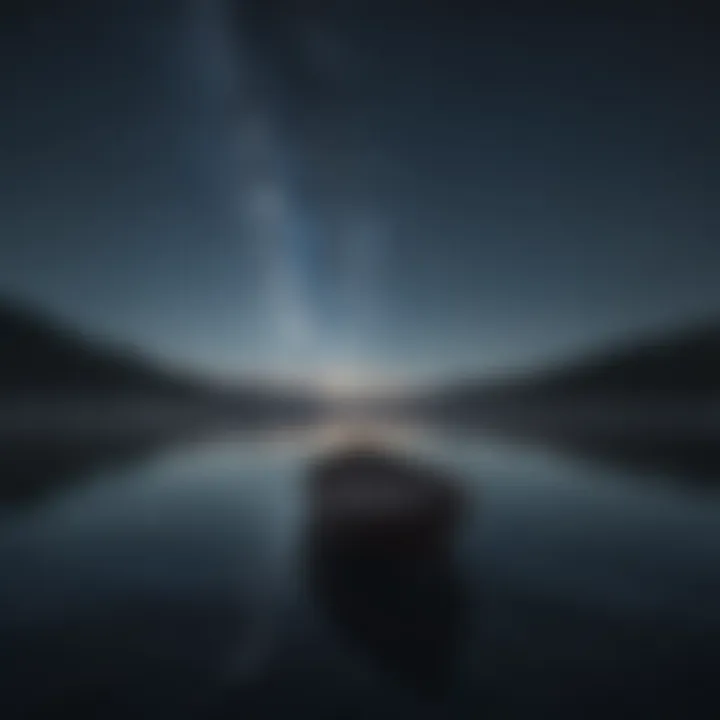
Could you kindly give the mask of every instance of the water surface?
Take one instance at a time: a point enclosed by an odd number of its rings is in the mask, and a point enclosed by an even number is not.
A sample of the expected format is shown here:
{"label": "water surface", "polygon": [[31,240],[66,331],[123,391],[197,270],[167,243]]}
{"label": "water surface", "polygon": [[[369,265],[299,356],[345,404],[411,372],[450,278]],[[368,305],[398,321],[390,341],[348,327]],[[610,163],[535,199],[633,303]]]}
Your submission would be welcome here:
{"label": "water surface", "polygon": [[1,717],[52,717],[62,709],[80,717],[248,717],[435,717],[439,718],[622,717],[693,717],[701,702],[716,702],[712,684],[720,653],[720,502],[710,494],[689,492],[620,470],[490,438],[413,431],[398,438],[407,452],[456,472],[466,486],[469,507],[458,537],[457,570],[468,608],[447,694],[430,700],[398,678],[330,618],[303,564],[306,466],[323,436],[315,431],[264,437],[222,437],[166,449],[129,464],[93,469],[86,482],[32,505],[6,506],[0,513],[0,660],[3,678]]}

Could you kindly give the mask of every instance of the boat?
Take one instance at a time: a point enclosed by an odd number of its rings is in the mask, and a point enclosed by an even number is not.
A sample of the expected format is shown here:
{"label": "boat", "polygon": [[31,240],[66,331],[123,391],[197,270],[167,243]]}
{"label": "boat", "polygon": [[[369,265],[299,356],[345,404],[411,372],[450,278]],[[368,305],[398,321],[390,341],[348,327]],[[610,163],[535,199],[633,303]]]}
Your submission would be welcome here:
{"label": "boat", "polygon": [[363,556],[373,561],[425,564],[434,556],[441,558],[451,549],[453,535],[462,514],[463,500],[460,485],[448,474],[378,445],[370,444],[346,448],[320,458],[311,469],[309,480],[309,511],[310,533],[314,543],[330,552],[338,554]]}
{"label": "boat", "polygon": [[309,546],[307,575],[312,595],[338,633],[376,666],[427,700],[440,700],[447,695],[455,670],[457,657],[466,631],[467,603],[463,583],[454,561],[452,543],[462,511],[462,499],[458,484],[440,471],[374,445],[353,447],[325,456],[315,463],[310,474],[310,507]]}

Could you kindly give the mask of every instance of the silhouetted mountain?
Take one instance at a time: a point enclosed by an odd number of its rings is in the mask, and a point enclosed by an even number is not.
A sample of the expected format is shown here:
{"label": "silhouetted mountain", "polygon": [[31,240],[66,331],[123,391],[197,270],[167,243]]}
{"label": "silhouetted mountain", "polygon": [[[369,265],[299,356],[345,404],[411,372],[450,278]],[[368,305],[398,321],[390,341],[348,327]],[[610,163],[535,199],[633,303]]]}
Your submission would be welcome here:
{"label": "silhouetted mountain", "polygon": [[263,428],[307,420],[315,409],[312,399],[299,392],[251,385],[225,386],[199,375],[168,369],[130,350],[84,334],[38,311],[0,300],[0,504],[37,498],[84,481],[96,468],[126,462],[187,436],[227,428],[238,429]]}
{"label": "silhouetted mountain", "polygon": [[704,484],[720,481],[720,322],[654,335],[536,372],[496,379],[492,382],[470,381],[436,391],[419,400],[416,408],[422,415],[451,426],[487,430],[549,444],[596,459],[632,466],[636,470],[660,471],[684,481],[696,480]]}
{"label": "silhouetted mountain", "polygon": [[594,399],[628,401],[690,400],[705,401],[720,394],[720,321],[671,332],[654,334],[637,341],[629,341],[608,350],[595,351],[552,367],[508,377],[500,377],[491,382],[473,380],[445,388],[433,394],[433,402],[443,407],[502,404],[535,400],[589,400]]}
{"label": "silhouetted mountain", "polygon": [[116,395],[122,393],[135,393],[176,396],[197,389],[189,378],[163,370],[129,351],[87,338],[77,331],[38,312],[21,306],[0,302],[0,398],[48,397],[90,395]]}
{"label": "silhouetted mountain", "polygon": [[88,398],[94,400],[181,400],[208,404],[220,413],[225,410],[231,413],[289,413],[309,406],[311,399],[301,391],[271,386],[261,386],[252,383],[229,385],[190,371],[175,370],[144,357],[142,353],[100,339],[86,336],[74,328],[38,311],[0,300],[0,399],[6,402],[13,400],[76,400]]}
{"label": "silhouetted mountain", "polygon": [[546,392],[611,394],[623,397],[661,397],[704,398],[708,393],[720,391],[720,322],[662,335],[651,336],[638,343],[629,343],[605,353],[592,354],[582,360],[541,375],[536,386]]}

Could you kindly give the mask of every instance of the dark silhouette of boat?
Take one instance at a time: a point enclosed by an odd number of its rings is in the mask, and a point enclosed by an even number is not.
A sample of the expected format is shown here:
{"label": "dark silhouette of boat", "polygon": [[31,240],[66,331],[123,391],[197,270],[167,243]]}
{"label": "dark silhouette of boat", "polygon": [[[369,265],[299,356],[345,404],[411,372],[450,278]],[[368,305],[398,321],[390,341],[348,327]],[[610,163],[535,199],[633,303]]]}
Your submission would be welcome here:
{"label": "dark silhouette of boat", "polygon": [[337,630],[338,636],[367,656],[377,668],[426,699],[441,700],[449,687],[464,631],[466,603],[464,590],[453,560],[452,543],[462,509],[462,498],[457,485],[438,471],[378,449],[363,447],[345,451],[324,459],[314,467],[310,479],[309,576],[314,599]]}
{"label": "dark silhouette of boat", "polygon": [[314,540],[333,552],[348,556],[353,554],[384,563],[395,561],[401,565],[426,564],[434,558],[441,560],[446,556],[463,509],[463,500],[459,484],[444,472],[372,445],[351,447],[323,458],[312,468],[310,478],[310,525]]}

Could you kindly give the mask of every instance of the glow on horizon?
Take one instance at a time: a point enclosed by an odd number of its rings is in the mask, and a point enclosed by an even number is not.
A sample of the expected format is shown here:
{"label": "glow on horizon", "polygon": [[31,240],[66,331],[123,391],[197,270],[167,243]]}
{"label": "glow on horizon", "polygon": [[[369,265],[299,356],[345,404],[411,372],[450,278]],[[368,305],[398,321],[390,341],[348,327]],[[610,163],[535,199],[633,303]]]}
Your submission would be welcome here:
{"label": "glow on horizon", "polygon": [[289,370],[266,370],[259,372],[246,372],[226,377],[230,382],[251,379],[261,385],[276,386],[301,386],[316,391],[328,399],[348,397],[359,397],[376,392],[381,392],[411,385],[413,379],[400,373],[393,373],[372,368],[368,365],[332,364],[319,362],[311,367]]}

